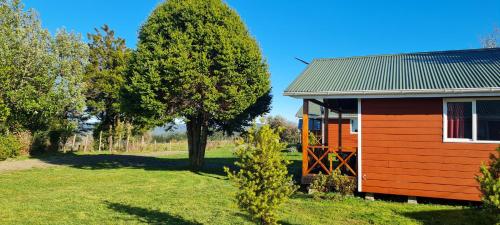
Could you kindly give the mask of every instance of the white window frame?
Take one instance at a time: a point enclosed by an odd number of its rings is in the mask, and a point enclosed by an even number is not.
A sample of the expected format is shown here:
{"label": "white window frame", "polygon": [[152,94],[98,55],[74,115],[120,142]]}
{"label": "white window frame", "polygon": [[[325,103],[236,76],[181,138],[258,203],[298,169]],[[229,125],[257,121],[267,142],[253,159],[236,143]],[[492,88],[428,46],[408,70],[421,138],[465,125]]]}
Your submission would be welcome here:
{"label": "white window frame", "polygon": [[[358,134],[359,130],[359,122],[358,118],[351,118],[349,119],[350,125],[350,134]],[[357,131],[355,132],[353,132],[353,120],[357,120],[358,126]]]}
{"label": "white window frame", "polygon": [[[476,108],[477,100],[500,100],[500,98],[443,98],[443,142],[456,143],[485,143],[500,144],[500,141],[480,140],[477,139],[477,117]],[[472,102],[472,139],[460,138],[448,138],[448,132],[447,134],[448,129],[447,104],[447,103],[451,102]]]}

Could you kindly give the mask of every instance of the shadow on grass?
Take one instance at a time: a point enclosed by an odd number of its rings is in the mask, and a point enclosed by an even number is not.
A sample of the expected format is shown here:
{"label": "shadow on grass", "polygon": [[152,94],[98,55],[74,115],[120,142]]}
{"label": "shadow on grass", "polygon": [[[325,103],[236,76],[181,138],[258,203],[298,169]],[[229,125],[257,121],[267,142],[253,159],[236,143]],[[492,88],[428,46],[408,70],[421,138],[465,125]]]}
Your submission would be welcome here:
{"label": "shadow on grass", "polygon": [[117,212],[127,214],[138,217],[141,221],[149,224],[160,225],[170,225],[174,224],[185,225],[201,225],[201,223],[186,220],[178,216],[171,215],[171,214],[155,210],[132,206],[124,204],[108,202],[106,200],[105,204],[111,209]]}
{"label": "shadow on grass", "polygon": [[495,224],[500,223],[500,216],[494,212],[480,209],[468,208],[461,209],[439,210],[427,211],[409,212],[399,213],[404,216],[418,221],[422,224],[427,225],[444,225],[448,224],[453,225],[473,225],[475,224],[480,225],[484,225]]}
{"label": "shadow on grass", "polygon": [[[254,223],[256,223],[256,221],[252,219],[253,218],[249,215],[245,213],[238,212],[234,214],[234,215],[244,219],[247,221]],[[297,224],[293,224],[285,221],[279,221],[278,224],[285,225],[295,225]]]}
{"label": "shadow on grass", "polygon": [[[111,155],[107,154],[95,155],[80,155],[69,153],[63,156],[51,157],[43,157],[38,159],[45,162],[56,165],[62,165],[82,169],[97,170],[108,169],[131,168],[158,171],[190,171],[189,162],[188,158],[161,158],[150,156],[126,155]],[[237,159],[228,157],[228,158],[205,158],[205,164],[201,170],[196,172],[197,174],[206,176],[215,175],[225,176],[224,165],[234,170],[234,161]]]}
{"label": "shadow on grass", "polygon": [[[40,157],[39,160],[50,164],[67,166],[82,169],[96,170],[109,169],[130,168],[157,171],[188,171],[190,170],[188,158],[162,158],[151,156],[129,155],[112,155],[108,154],[88,155],[81,155],[70,153],[65,153],[67,154],[50,157]],[[201,170],[194,172],[200,175],[207,176],[212,178],[223,179],[214,175],[225,176],[224,167],[228,167],[232,170],[236,169],[235,164],[236,158],[230,157],[224,157],[222,158],[206,158],[204,165]],[[292,174],[296,182],[300,182],[301,160],[292,160],[290,165],[288,167],[289,173]]]}

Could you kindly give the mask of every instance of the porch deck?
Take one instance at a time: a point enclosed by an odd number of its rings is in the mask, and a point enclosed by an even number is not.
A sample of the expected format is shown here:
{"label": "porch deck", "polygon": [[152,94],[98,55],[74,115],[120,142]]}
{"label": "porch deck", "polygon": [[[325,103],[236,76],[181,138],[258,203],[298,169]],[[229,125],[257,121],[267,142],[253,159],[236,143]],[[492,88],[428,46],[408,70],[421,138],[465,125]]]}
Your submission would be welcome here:
{"label": "porch deck", "polygon": [[[301,139],[302,147],[302,175],[301,184],[310,184],[315,174],[321,173],[330,175],[335,171],[339,171],[343,174],[356,177],[358,169],[357,170],[358,162],[357,164],[358,147],[348,147],[342,145],[342,113],[346,111],[346,107],[343,108],[341,104],[337,103],[330,104],[311,99],[304,99],[303,107]],[[310,140],[309,131],[309,101],[322,106],[324,111],[323,118],[322,136],[320,140]],[[328,113],[330,109],[338,114],[338,130],[337,132],[338,136],[337,147],[334,143],[328,144],[328,122],[329,120]],[[348,106],[353,104],[344,104],[344,106]],[[356,111],[351,109],[349,112]],[[308,143],[311,141],[315,143]]]}

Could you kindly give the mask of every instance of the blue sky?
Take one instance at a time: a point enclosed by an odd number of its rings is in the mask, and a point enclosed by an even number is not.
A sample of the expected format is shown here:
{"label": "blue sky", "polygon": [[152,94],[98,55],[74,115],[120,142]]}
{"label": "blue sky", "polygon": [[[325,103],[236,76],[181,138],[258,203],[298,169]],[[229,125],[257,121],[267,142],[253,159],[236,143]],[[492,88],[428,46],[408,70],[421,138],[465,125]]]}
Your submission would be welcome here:
{"label": "blue sky", "polygon": [[[239,13],[253,35],[260,44],[262,51],[270,66],[271,78],[274,96],[271,115],[280,114],[292,120],[302,101],[282,96],[283,91],[306,66],[293,58],[297,57],[310,61],[314,58],[337,57],[408,52],[478,48],[480,37],[490,33],[495,25],[500,27],[500,0],[466,1],[457,0],[453,1],[421,0],[366,1],[326,0],[305,1],[279,0],[227,0],[227,3]],[[115,30],[116,34],[126,39],[128,47],[135,48],[138,29],[160,0],[89,0],[71,1],[49,0],[24,0],[26,7],[36,9],[39,13],[44,26],[53,32],[62,27],[85,35],[105,23]]]}

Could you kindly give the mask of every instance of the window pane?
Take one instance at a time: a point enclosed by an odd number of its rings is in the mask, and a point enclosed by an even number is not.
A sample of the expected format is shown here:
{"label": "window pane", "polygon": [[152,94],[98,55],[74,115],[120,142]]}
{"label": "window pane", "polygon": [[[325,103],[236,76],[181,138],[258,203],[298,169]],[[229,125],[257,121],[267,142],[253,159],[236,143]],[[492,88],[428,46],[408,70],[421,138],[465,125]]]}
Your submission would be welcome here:
{"label": "window pane", "polygon": [[351,132],[354,133],[358,132],[358,122],[357,118],[354,118],[350,120],[351,124]]}
{"label": "window pane", "polygon": [[448,138],[457,138],[472,139],[472,102],[448,102],[447,105],[447,123],[448,129],[447,134]]}
{"label": "window pane", "polygon": [[478,130],[477,129],[478,140],[500,140],[500,100],[478,100],[477,103],[476,110],[478,122],[477,126]]}

